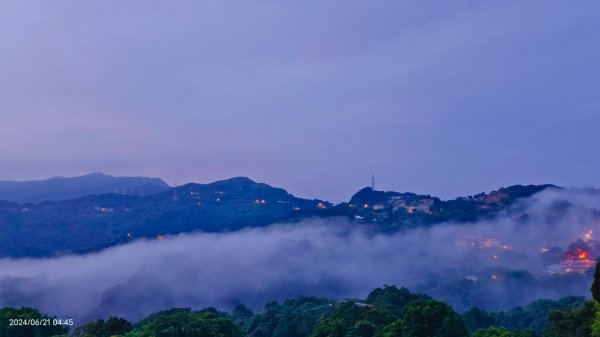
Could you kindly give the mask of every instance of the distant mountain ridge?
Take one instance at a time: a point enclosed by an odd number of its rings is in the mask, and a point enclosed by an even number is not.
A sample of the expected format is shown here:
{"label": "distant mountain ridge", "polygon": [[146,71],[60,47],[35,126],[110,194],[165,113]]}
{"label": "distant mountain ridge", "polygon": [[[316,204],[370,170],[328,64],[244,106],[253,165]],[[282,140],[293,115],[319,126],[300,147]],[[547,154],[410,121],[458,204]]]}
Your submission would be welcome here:
{"label": "distant mountain ridge", "polygon": [[86,175],[75,177],[56,177],[44,180],[22,181],[0,181],[0,200],[4,200],[21,203],[29,203],[47,201],[57,201],[77,198],[89,195],[99,194],[114,193],[144,195],[153,194],[171,188],[164,181],[158,178],[136,177],[117,177],[108,175],[101,173],[92,173]]}
{"label": "distant mountain ridge", "polygon": [[429,226],[448,221],[469,222],[491,217],[518,201],[555,185],[511,186],[494,192],[444,201],[432,196],[406,193],[375,191],[368,187],[356,193],[349,202],[335,205],[326,201],[297,198],[283,189],[256,182],[246,177],[237,177],[208,184],[188,184],[145,195],[117,193],[90,195],[73,199],[24,204],[0,200],[0,257],[43,257],[67,254],[82,254],[129,242],[138,238],[162,239],[179,233],[198,232],[224,233],[247,228],[263,227],[276,223],[294,222],[311,217],[344,217],[354,222],[385,232],[392,232],[422,226]]}

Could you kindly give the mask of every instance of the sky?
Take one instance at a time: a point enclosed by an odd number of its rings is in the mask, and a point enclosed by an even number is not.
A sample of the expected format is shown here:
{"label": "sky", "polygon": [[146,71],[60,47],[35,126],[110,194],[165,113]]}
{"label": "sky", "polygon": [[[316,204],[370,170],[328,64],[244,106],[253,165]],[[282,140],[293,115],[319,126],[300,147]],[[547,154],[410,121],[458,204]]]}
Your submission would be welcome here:
{"label": "sky", "polygon": [[285,188],[298,196],[344,201],[376,175],[377,189],[427,193],[447,198],[487,191],[514,184],[552,183],[564,186],[600,186],[600,158],[596,133],[600,124],[600,1],[400,1],[315,0],[215,1],[24,1],[1,1],[0,7],[0,180],[22,180],[77,175],[98,171],[115,175],[157,176],[169,183],[207,182],[239,175]]}

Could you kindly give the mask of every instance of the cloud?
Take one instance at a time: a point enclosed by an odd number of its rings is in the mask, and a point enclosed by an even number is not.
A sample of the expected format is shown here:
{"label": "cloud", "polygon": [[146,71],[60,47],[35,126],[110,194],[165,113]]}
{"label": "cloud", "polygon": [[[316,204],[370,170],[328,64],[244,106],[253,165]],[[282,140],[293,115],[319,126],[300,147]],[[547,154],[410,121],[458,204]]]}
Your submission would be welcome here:
{"label": "cloud", "polygon": [[[482,279],[481,289],[491,289],[484,294],[473,294],[503,301],[504,306],[522,304],[540,297],[556,297],[568,295],[587,295],[590,280],[579,275],[564,288],[557,283],[542,283],[546,277],[540,248],[556,246],[565,248],[589,229],[600,233],[600,194],[594,190],[550,190],[535,195],[492,220],[473,224],[444,224],[426,229],[414,229],[391,235],[378,233],[369,225],[361,226],[342,219],[314,219],[295,224],[283,224],[225,234],[185,234],[158,241],[143,240],[92,254],[44,259],[0,259],[0,306],[33,306],[47,313],[76,318],[80,322],[93,318],[120,315],[135,321],[152,312],[173,307],[203,308],[209,306],[228,310],[241,302],[259,310],[268,300],[279,300],[300,295],[326,296],[336,298],[363,298],[374,288],[388,283],[424,291],[464,309],[459,294],[430,284],[454,281],[465,282],[465,276],[486,274],[492,268],[507,268],[527,271],[535,280],[525,284],[491,285]],[[499,245],[511,245],[508,251],[498,247],[483,249],[464,246],[469,240],[494,237]],[[507,293],[528,290],[515,298]]]}

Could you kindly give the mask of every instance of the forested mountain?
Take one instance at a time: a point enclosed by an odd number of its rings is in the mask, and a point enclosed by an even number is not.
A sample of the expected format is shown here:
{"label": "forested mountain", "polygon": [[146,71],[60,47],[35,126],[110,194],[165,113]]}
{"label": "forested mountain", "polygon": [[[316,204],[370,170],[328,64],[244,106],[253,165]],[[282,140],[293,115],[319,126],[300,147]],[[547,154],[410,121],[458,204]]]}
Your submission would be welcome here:
{"label": "forested mountain", "polygon": [[56,177],[44,180],[26,181],[0,181],[0,200],[5,200],[20,203],[26,203],[47,201],[52,200],[56,201],[82,197],[88,195],[112,193],[140,195],[147,195],[166,190],[170,187],[165,182],[158,178],[134,177],[116,177],[99,173],[94,173],[76,177]]}
{"label": "forested mountain", "polygon": [[322,217],[341,216],[362,224],[366,224],[377,230],[394,231],[419,226],[426,226],[447,221],[474,221],[491,216],[515,203],[518,199],[528,197],[552,185],[513,186],[490,193],[444,201],[434,197],[409,193],[381,192],[366,188],[355,194],[349,202],[336,205],[320,200],[308,200],[295,197],[283,189],[256,182],[244,177],[239,177],[207,184],[188,184],[148,195],[120,193],[101,194],[66,200],[24,204],[0,200],[0,257],[42,257],[74,253],[78,254],[99,250],[140,238],[150,238],[161,239],[169,235],[187,232],[228,232],[244,228],[261,227],[276,223],[296,221],[308,217]]}
{"label": "forested mountain", "polygon": [[412,193],[384,192],[365,188],[361,190],[352,197],[349,203],[344,203],[337,206],[344,213],[367,222],[378,223],[385,230],[395,230],[399,228],[416,227],[422,225],[428,225],[447,221],[468,222],[477,221],[494,215],[498,212],[512,205],[519,199],[529,197],[548,188],[558,188],[553,185],[516,185],[497,190],[489,193],[481,193],[473,196],[461,197],[445,201],[429,195],[420,195]]}
{"label": "forested mountain", "polygon": [[307,200],[294,197],[282,189],[254,182],[247,178],[234,178],[209,184],[189,184],[147,196],[116,194],[94,195],[62,201],[50,201],[34,204],[0,203],[0,256],[45,256],[69,253],[85,253],[128,242],[137,238],[162,238],[168,235],[194,231],[213,232],[226,232],[248,227],[259,227],[305,215],[310,215],[321,208],[332,205],[318,200]]}

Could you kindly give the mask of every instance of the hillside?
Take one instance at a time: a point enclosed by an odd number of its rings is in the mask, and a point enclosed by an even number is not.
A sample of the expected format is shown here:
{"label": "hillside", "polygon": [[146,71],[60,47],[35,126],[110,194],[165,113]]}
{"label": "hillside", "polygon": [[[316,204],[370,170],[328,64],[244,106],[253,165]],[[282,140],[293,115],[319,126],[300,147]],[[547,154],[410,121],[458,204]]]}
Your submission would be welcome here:
{"label": "hillside", "polygon": [[246,228],[261,227],[280,222],[290,222],[313,216],[326,217],[337,216],[346,217],[359,224],[367,224],[377,230],[393,231],[420,226],[427,226],[446,221],[468,222],[492,216],[522,198],[530,196],[550,186],[515,186],[501,189],[491,193],[445,201],[435,197],[405,193],[374,191],[368,188],[361,190],[351,198],[350,202],[334,205],[325,201],[296,198],[283,189],[256,182],[244,177],[239,177],[207,184],[189,184],[148,195],[116,193],[87,196],[69,200],[22,204],[4,201],[0,201],[0,257],[40,257],[96,251],[140,238],[162,239],[170,235],[188,232],[228,232]]}
{"label": "hillside", "polygon": [[445,201],[429,195],[419,195],[412,193],[404,193],[375,191],[370,188],[365,188],[356,193],[348,203],[337,205],[338,209],[357,220],[370,223],[378,223],[385,230],[391,231],[401,229],[450,221],[461,222],[472,222],[487,218],[508,207],[520,199],[529,197],[547,188],[558,188],[553,185],[515,185],[487,193],[481,193],[473,196],[461,197]]}
{"label": "hillside", "polygon": [[209,184],[189,184],[150,195],[103,194],[62,201],[50,201],[34,204],[22,204],[0,201],[0,256],[22,257],[27,256],[35,257],[95,251],[114,245],[126,243],[137,238],[163,238],[168,235],[194,231],[213,232],[226,232],[248,227],[259,227],[278,222],[311,215],[320,208],[330,204],[317,200],[307,200],[294,197],[285,190],[254,182],[247,178],[234,178]]}
{"label": "hillside", "polygon": [[147,195],[166,190],[170,187],[165,182],[158,178],[134,177],[116,177],[99,173],[94,173],[76,177],[56,177],[44,180],[26,181],[0,181],[0,200],[5,200],[20,203],[26,203],[48,201],[56,201],[77,198],[89,195],[98,194],[115,193],[124,194]]}

